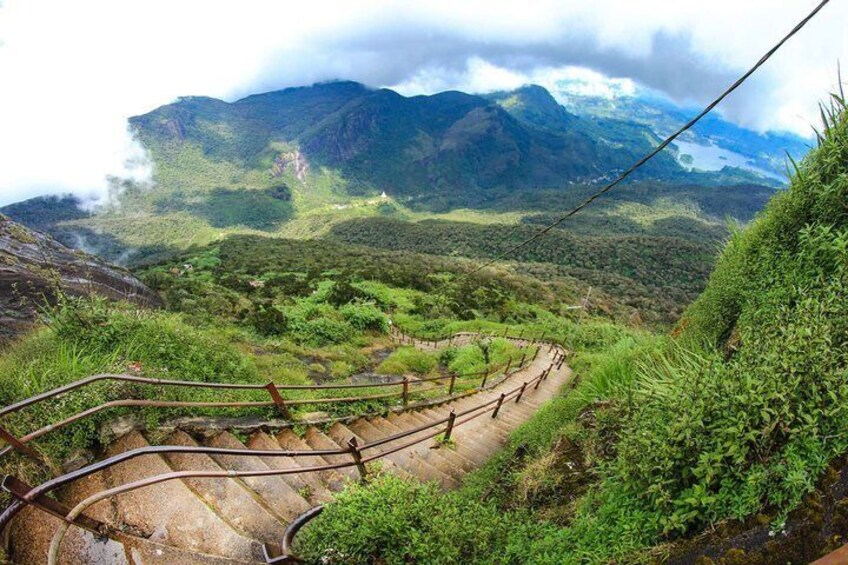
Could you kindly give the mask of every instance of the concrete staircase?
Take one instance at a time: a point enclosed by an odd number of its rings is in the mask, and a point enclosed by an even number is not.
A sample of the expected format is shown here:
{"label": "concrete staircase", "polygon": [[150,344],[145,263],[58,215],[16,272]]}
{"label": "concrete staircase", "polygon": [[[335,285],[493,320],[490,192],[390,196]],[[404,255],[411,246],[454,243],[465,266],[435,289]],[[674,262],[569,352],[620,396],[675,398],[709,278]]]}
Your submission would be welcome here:
{"label": "concrete staircase", "polygon": [[[97,502],[85,514],[110,525],[115,533],[102,540],[77,527],[70,527],[62,545],[59,562],[64,565],[99,564],[203,564],[264,563],[263,545],[275,555],[288,522],[313,506],[327,502],[350,481],[360,478],[356,466],[336,470],[245,478],[192,478],[167,481]],[[301,437],[289,428],[275,433],[259,430],[242,439],[226,431],[207,437],[194,437],[178,429],[159,443],[164,445],[207,446],[264,450],[321,450],[346,448],[351,437],[363,444],[431,423],[497,398],[547,369],[558,351],[543,344],[536,360],[490,389],[437,405],[390,412],[387,416],[362,417],[346,424],[337,422],[327,427],[308,427]],[[449,445],[430,438],[367,464],[369,472],[381,469],[404,477],[436,482],[444,489],[456,488],[464,474],[481,465],[504,444],[510,432],[530,418],[544,402],[556,395],[569,376],[568,367],[554,368],[538,388],[528,387],[518,403],[509,399],[493,418],[491,412],[463,423],[459,417]],[[351,461],[349,456],[272,457],[193,454],[145,455],[119,464],[77,481],[58,493],[57,498],[70,508],[91,494],[147,477],[175,471],[288,470]],[[60,520],[29,506],[16,517],[9,529],[9,549],[15,564],[46,564],[49,544]],[[150,438],[139,432],[131,432],[110,445],[107,456],[150,444]],[[434,432],[435,427],[384,444],[367,453],[385,452]],[[451,339],[453,344],[468,342],[475,337],[468,333]],[[415,344],[426,349],[444,347],[448,342]]]}

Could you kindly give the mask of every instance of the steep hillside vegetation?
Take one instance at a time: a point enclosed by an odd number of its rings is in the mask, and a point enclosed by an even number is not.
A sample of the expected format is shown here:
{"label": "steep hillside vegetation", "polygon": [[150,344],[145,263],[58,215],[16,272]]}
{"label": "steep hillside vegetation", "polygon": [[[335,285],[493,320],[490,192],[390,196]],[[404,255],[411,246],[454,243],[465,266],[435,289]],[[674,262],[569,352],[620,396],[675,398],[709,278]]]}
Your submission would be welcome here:
{"label": "steep hillside vegetation", "polygon": [[[673,546],[650,547],[703,530],[726,520],[757,516],[752,527],[765,528],[759,541],[729,552],[721,563],[809,562],[848,533],[843,522],[830,529],[816,501],[798,523],[786,518],[811,493],[829,464],[848,451],[848,269],[848,214],[848,113],[842,98],[835,98],[820,144],[800,166],[788,191],[776,198],[749,228],[735,234],[723,253],[704,293],[686,312],[672,338],[627,337],[605,352],[580,355],[576,361],[582,382],[517,435],[512,448],[455,494],[443,498],[426,489],[392,480],[355,490],[311,526],[301,546],[311,557],[345,555],[345,563],[404,562],[557,563],[644,562],[667,557]],[[388,539],[390,524],[368,518],[383,513],[387,499],[400,519],[418,523],[415,545],[367,544],[364,539]],[[342,534],[353,514],[366,526],[353,535]],[[686,563],[699,556],[689,552]]]}
{"label": "steep hillside vegetation", "polygon": [[62,296],[76,296],[99,295],[118,300],[131,301],[141,305],[152,306],[160,304],[159,298],[128,271],[111,266],[96,258],[79,251],[75,251],[60,244],[44,234],[30,230],[0,214],[0,342],[26,331],[36,322],[40,309],[54,304]]}

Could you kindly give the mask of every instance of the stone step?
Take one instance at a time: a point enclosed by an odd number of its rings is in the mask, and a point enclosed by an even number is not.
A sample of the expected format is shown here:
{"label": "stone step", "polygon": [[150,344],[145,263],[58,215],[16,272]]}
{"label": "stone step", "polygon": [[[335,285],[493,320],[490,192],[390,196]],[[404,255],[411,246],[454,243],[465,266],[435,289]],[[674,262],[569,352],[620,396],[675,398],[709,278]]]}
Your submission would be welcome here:
{"label": "stone step", "polygon": [[[435,437],[410,446],[401,451],[405,456],[419,460],[425,465],[426,477],[420,477],[426,480],[437,480],[443,488],[453,488],[458,485],[456,470],[447,471],[444,459],[438,454],[437,450],[431,448],[436,442]],[[441,425],[429,429],[423,430],[414,435],[393,442],[385,447],[397,446],[431,434],[435,431],[440,430],[445,426]],[[432,423],[438,420],[425,419],[420,417],[415,420],[407,419],[411,424],[401,427],[406,431],[422,425]],[[410,416],[415,412],[409,412]],[[384,433],[382,435],[392,435]]]}
{"label": "stone step", "polygon": [[[280,476],[312,505],[326,503],[332,499],[332,492],[322,483],[317,473],[299,473]],[[250,449],[267,450],[283,450],[277,440],[265,432],[255,432],[249,438],[247,445]],[[283,470],[298,470],[302,468],[294,457],[259,457],[269,468]]]}
{"label": "stone step", "polygon": [[[418,479],[425,482],[434,480],[444,485],[453,484],[453,479],[439,470],[423,457],[416,454],[409,447],[391,454],[386,457]],[[364,418],[351,424],[352,429],[369,441],[378,440],[392,435],[391,431],[379,428]],[[386,451],[410,441],[412,437],[405,437],[393,441],[377,448],[380,451]]]}
{"label": "stone step", "polygon": [[[371,420],[376,424],[374,425],[380,425],[392,430],[393,433],[397,433],[401,429],[394,423],[397,419],[397,415],[390,415],[385,419],[377,417]],[[445,446],[440,446],[439,449],[450,450],[455,456],[455,460],[458,467],[466,471],[466,472],[474,469],[474,464],[469,460],[463,458],[452,449]],[[444,455],[441,451],[440,454]]]}
{"label": "stone step", "polygon": [[[238,533],[207,505],[181,480],[172,480],[125,493],[112,498],[119,524],[128,526],[131,531],[139,532],[152,541],[192,551],[238,559],[262,559],[262,548],[260,543]],[[106,470],[107,483],[113,487],[172,472],[170,467],[160,455],[146,455],[117,464]],[[147,441],[139,432],[130,432],[112,444],[107,451],[107,457],[126,451],[149,446]]]}
{"label": "stone step", "polygon": [[[346,445],[351,437],[355,437],[359,445],[364,445],[367,441],[352,430],[339,422],[335,422],[325,433],[340,445]],[[378,466],[381,471],[395,474],[408,480],[414,476],[403,468],[397,465],[394,461],[387,459],[381,459],[368,464],[372,467]],[[375,454],[376,450],[368,450],[362,455],[365,457]],[[384,430],[385,434],[389,434],[388,430]],[[367,471],[371,472],[370,467]]]}
{"label": "stone step", "polygon": [[450,446],[443,444],[435,439],[430,439],[412,446],[408,448],[409,452],[417,455],[444,474],[450,477],[457,483],[461,480],[465,473],[466,460],[460,457]]}
{"label": "stone step", "polygon": [[[231,478],[198,478],[184,480],[186,484],[236,530],[243,534],[267,544],[276,545],[280,543],[286,525],[260,501],[257,496],[241,479]],[[203,454],[168,454],[163,457],[175,471],[220,471],[223,469],[210,456]],[[181,431],[176,431],[167,438],[166,444],[195,447],[199,444],[189,435]]]}
{"label": "stone step", "polygon": [[[223,557],[171,546],[144,539],[117,533],[111,538],[98,538],[89,532],[72,526],[66,533],[62,543],[57,565],[258,565],[265,561],[247,556],[239,559]],[[27,507],[17,516],[10,526],[10,537],[9,556],[16,565],[42,565],[46,563],[51,540],[60,523],[59,519],[32,507]]]}
{"label": "stone step", "polygon": [[[347,449],[338,444],[328,436],[315,427],[311,426],[306,429],[304,435],[304,439],[311,449],[318,450],[330,450]],[[359,472],[355,466],[347,466],[336,469],[338,473],[347,479],[353,481],[358,481],[360,478]],[[343,464],[353,462],[352,456],[348,454],[341,454],[337,455],[326,455],[322,457],[331,464]]]}
{"label": "stone step", "polygon": [[[276,437],[279,444],[284,450],[303,451],[311,451],[312,449],[303,439],[298,436],[289,428],[278,433]],[[345,482],[345,478],[333,469],[308,473],[319,478],[328,490],[335,492],[339,492],[344,488]],[[293,460],[301,466],[306,468],[326,466],[330,463],[322,457],[317,456],[306,456],[293,458]]]}
{"label": "stone step", "polygon": [[[245,477],[241,479],[258,497],[261,503],[283,522],[287,523],[310,508],[311,504],[289,485],[279,476],[259,476],[257,477]],[[223,469],[241,471],[267,471],[271,470],[259,457],[249,456],[221,455],[211,456]],[[235,449],[248,449],[241,441],[229,432],[223,432],[206,440],[205,444],[211,447]]]}

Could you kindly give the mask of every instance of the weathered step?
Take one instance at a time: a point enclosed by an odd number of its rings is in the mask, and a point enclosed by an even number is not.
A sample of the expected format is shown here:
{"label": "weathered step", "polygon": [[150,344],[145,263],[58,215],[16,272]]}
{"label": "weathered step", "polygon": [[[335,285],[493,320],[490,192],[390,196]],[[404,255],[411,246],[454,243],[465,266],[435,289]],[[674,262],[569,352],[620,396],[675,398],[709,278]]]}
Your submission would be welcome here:
{"label": "weathered step", "polygon": [[[98,538],[89,532],[72,526],[66,533],[61,546],[57,565],[257,565],[265,561],[227,558],[170,546],[118,533],[112,538]],[[51,540],[61,520],[29,506],[11,524],[9,552],[13,563],[17,565],[42,565],[46,563]]]}
{"label": "weathered step", "polygon": [[[310,451],[313,449],[302,439],[289,429],[280,432],[276,437],[279,444],[284,450],[301,451]],[[308,473],[319,477],[322,482],[330,491],[337,492],[341,491],[344,487],[345,483],[345,478],[333,469]],[[327,460],[320,456],[304,456],[294,458],[294,461],[304,468],[320,467],[330,464]]]}
{"label": "weathered step", "polygon": [[[444,489],[454,488],[458,485],[457,476],[453,471],[446,471],[445,462],[430,446],[434,444],[435,440],[431,438],[412,445],[398,452],[404,457],[419,461],[422,466],[422,474],[417,476],[422,480],[426,481],[437,480]],[[392,442],[381,448],[385,450],[424,437],[440,430],[443,425],[423,430],[412,436],[405,437]],[[432,421],[421,419],[419,423],[407,426],[403,429],[409,430],[424,424],[434,423]],[[379,430],[383,436],[392,435],[391,430]],[[374,426],[376,424],[370,422],[366,425]]]}
{"label": "weathered step", "polygon": [[[57,498],[69,508],[73,508],[78,503],[90,496],[108,489],[107,476],[108,471],[104,470],[75,481],[60,490]],[[116,508],[112,500],[107,499],[90,506],[85,510],[84,514],[106,524],[118,524],[119,520],[116,513]]]}
{"label": "weathered step", "polygon": [[[387,418],[378,417],[372,418],[372,422],[376,425],[389,429],[394,434],[403,430],[395,423],[398,421],[399,415],[395,414],[389,414]],[[469,460],[463,458],[454,452],[456,459],[457,466],[467,472],[474,468],[474,464]],[[423,434],[424,432],[411,436],[414,438]],[[439,451],[447,449],[446,446],[441,446]]]}
{"label": "weathered step", "polygon": [[[421,481],[429,481],[434,480],[446,486],[452,484],[453,479],[432,465],[419,455],[413,452],[409,447],[386,456],[386,458],[392,461],[398,466],[406,470]],[[380,429],[364,418],[361,418],[351,424],[351,428],[368,441],[375,441],[393,435],[389,429]],[[380,451],[386,451],[410,441],[410,437],[398,439],[377,448]]]}
{"label": "weathered step", "polygon": [[[309,426],[304,433],[304,440],[311,449],[316,450],[338,450],[347,448],[341,446],[314,426]],[[336,469],[338,473],[350,480],[356,481],[360,479],[359,472],[355,466],[347,466]],[[350,454],[340,454],[336,455],[324,455],[323,458],[331,464],[336,464],[351,463],[353,460]]]}
{"label": "weathered step", "polygon": [[[340,445],[346,445],[351,437],[355,438],[360,445],[364,445],[367,441],[362,437],[357,434],[351,429],[339,422],[335,422],[327,431],[327,435]],[[404,478],[412,478],[411,474],[392,460],[387,458],[382,458],[368,465],[374,465],[374,463],[380,466],[383,471],[392,473]],[[363,456],[368,456],[376,452],[374,450],[368,450]]]}
{"label": "weathered step", "polygon": [[[239,559],[256,559],[262,556],[261,544],[238,533],[191,491],[182,480],[171,480],[113,497],[118,519],[133,530],[147,534],[152,541],[193,551]],[[110,467],[107,471],[107,483],[113,487],[172,472],[165,460],[158,455],[145,455]],[[139,432],[131,432],[112,444],[106,454],[110,456],[132,449],[150,446],[147,441]]]}
{"label": "weathered step", "polygon": [[[299,494],[279,476],[242,477],[245,484],[260,497],[264,505],[283,521],[288,522],[307,510],[311,508],[311,504]],[[212,455],[213,459],[224,469],[242,471],[268,471],[271,469],[257,456]],[[228,432],[223,432],[206,440],[206,444],[212,447],[235,449],[248,449],[235,436]]]}
{"label": "weathered step", "polygon": [[[282,475],[281,477],[309,502],[314,505],[325,503],[332,499],[332,493],[321,481],[317,473],[298,473]],[[265,432],[255,432],[249,438],[247,445],[250,449],[267,450],[283,450],[279,442]],[[260,459],[270,468],[281,470],[291,470],[298,471],[302,468],[294,457],[261,457]]]}
{"label": "weathered step", "polygon": [[[186,479],[185,483],[237,531],[271,545],[279,544],[285,529],[284,524],[256,499],[258,497],[239,479],[231,478],[211,479],[206,477],[196,479]],[[203,454],[175,454],[164,455],[166,460],[175,471],[219,471],[223,470],[210,456]],[[197,442],[185,432],[176,431],[167,438],[167,445],[173,445],[194,447],[198,446]]]}
{"label": "weathered step", "polygon": [[[470,451],[475,451],[481,453],[484,457],[497,450],[503,443],[497,438],[490,437],[491,429],[488,433],[472,430],[476,426],[478,429],[485,424],[484,416],[457,427],[453,433],[453,437],[457,452],[479,464],[479,457],[470,458],[466,455]],[[424,416],[416,414],[411,414],[412,417],[420,420]]]}
{"label": "weathered step", "polygon": [[[47,562],[47,557],[51,540],[61,521],[33,507],[28,507],[23,509],[10,526],[10,536],[9,555],[16,565],[41,565]],[[72,526],[68,531],[61,546],[58,565],[72,565],[94,563],[127,563],[123,545],[111,540],[97,540],[91,533]]]}
{"label": "weathered step", "polygon": [[[456,479],[461,479],[469,465],[468,461],[464,459],[446,445],[439,443],[438,436],[422,442],[410,448],[445,473]],[[448,417],[449,412],[445,411],[439,412],[428,410],[424,410],[419,413],[411,413],[404,419],[398,420],[408,422],[408,427],[414,427],[423,421],[438,422]],[[458,437],[459,427],[455,427],[452,433],[452,440],[456,441]],[[446,429],[446,424],[439,424],[436,429],[442,432]]]}

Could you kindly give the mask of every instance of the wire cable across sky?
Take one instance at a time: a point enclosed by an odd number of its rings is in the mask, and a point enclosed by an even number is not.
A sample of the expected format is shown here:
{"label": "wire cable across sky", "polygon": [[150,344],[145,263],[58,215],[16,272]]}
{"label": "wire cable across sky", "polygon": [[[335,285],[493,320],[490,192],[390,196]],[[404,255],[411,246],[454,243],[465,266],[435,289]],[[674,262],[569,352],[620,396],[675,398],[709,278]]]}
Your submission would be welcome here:
{"label": "wire cable across sky", "polygon": [[591,204],[598,198],[622,182],[634,172],[667,147],[682,134],[691,128],[741,85],[776,53],[783,45],[813,19],[824,6],[828,4],[830,0],[823,0],[778,42],[771,48],[748,70],[711,102],[698,114],[656,146],[653,150],[640,159],[611,182],[587,198],[580,204],[552,223],[548,225],[530,237],[508,249],[498,255],[459,277],[459,279],[468,277],[506,258],[512,254],[538,240],[550,231]]}

